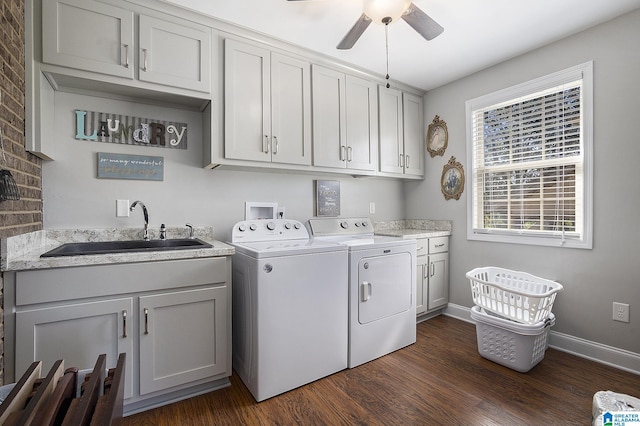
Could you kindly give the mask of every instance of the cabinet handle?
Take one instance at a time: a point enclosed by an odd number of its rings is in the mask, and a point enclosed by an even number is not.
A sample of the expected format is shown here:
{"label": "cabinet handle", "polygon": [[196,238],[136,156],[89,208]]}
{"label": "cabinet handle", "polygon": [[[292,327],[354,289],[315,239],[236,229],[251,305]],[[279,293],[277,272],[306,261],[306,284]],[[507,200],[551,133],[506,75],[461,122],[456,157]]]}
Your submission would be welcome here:
{"label": "cabinet handle", "polygon": [[145,72],[147,72],[148,68],[148,55],[147,50],[146,48],[142,48],[143,56],[143,66],[142,70]]}
{"label": "cabinet handle", "polygon": [[144,313],[145,317],[144,321],[145,325],[144,333],[145,335],[149,334],[148,323],[148,308],[144,308]]}
{"label": "cabinet handle", "polygon": [[276,155],[278,151],[279,147],[277,136],[273,136],[274,146],[272,151],[274,155]]}
{"label": "cabinet handle", "polygon": [[404,155],[402,154],[400,154],[399,159],[400,160],[399,163],[400,163],[399,165],[400,167],[404,167]]}
{"label": "cabinet handle", "polygon": [[436,264],[432,263],[430,265],[430,275],[432,278],[435,274],[435,265]]}
{"label": "cabinet handle", "polygon": [[123,310],[122,312],[123,320],[123,332],[122,336],[123,338],[127,338],[127,331],[126,333],[127,328],[126,324],[127,314],[127,310]]}
{"label": "cabinet handle", "polygon": [[347,161],[350,162],[352,161],[352,147],[347,147]]}
{"label": "cabinet handle", "polygon": [[438,248],[442,247],[446,244],[442,243],[440,244],[435,244],[435,247]]}
{"label": "cabinet handle", "polygon": [[263,151],[264,153],[268,154],[269,152],[269,136],[265,134],[264,136]]}
{"label": "cabinet handle", "polygon": [[125,51],[125,62],[124,66],[125,68],[129,68],[129,46],[128,44],[124,44],[123,46]]}
{"label": "cabinet handle", "polygon": [[345,151],[346,149],[344,145],[341,145],[340,148],[340,161],[345,161]]}
{"label": "cabinet handle", "polygon": [[407,168],[409,168],[410,160],[410,156],[408,155],[406,155],[405,166]]}

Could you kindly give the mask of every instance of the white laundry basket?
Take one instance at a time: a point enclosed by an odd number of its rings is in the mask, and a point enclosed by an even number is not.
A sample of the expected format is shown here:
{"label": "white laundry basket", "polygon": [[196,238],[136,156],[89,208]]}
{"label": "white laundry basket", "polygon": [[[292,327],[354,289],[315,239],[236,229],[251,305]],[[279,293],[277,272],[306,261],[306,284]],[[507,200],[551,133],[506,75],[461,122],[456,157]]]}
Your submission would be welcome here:
{"label": "white laundry basket", "polygon": [[534,276],[528,273],[516,271],[495,267],[480,267],[467,272],[466,276],[470,280],[473,302],[487,311],[494,313],[505,318],[525,324],[536,324],[549,318],[556,295],[563,289],[562,285],[556,282]]}
{"label": "white laundry basket", "polygon": [[487,313],[478,306],[474,306],[471,311],[471,317],[476,323],[476,328],[478,351],[482,357],[520,372],[527,372],[539,363],[544,357],[548,344],[548,335],[550,327],[555,324],[555,317],[552,313],[547,320],[531,325],[527,325],[519,323]]}

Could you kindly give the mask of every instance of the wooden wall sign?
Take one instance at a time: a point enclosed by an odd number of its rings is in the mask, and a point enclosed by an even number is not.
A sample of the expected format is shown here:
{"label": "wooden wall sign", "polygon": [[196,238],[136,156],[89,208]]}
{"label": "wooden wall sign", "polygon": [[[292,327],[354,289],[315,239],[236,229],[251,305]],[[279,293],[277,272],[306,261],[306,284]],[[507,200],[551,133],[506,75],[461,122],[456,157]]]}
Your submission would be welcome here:
{"label": "wooden wall sign", "polygon": [[98,163],[97,172],[98,178],[115,179],[145,180],[162,181],[164,169],[164,158],[155,156],[144,156],[98,152]]}
{"label": "wooden wall sign", "polygon": [[141,145],[179,149],[187,149],[187,124],[175,122],[150,119],[111,113],[75,110],[75,139],[82,140],[133,145]]}

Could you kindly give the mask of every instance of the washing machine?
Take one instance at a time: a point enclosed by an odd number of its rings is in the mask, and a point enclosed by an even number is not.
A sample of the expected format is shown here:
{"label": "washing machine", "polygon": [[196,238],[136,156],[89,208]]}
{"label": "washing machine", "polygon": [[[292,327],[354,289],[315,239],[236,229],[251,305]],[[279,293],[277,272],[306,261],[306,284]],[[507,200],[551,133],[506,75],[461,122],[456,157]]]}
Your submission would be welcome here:
{"label": "washing machine", "polygon": [[233,228],[231,243],[236,249],[232,258],[233,282],[233,368],[258,402],[332,374],[347,367],[348,346],[348,249],[336,243],[311,240],[305,227],[300,221],[281,219],[238,222]]}
{"label": "washing machine", "polygon": [[321,241],[337,243],[349,248],[349,322],[348,367],[352,368],[414,343],[416,338],[416,241],[395,237],[375,236],[372,223],[369,218],[318,218],[308,220],[308,227],[315,241]]}

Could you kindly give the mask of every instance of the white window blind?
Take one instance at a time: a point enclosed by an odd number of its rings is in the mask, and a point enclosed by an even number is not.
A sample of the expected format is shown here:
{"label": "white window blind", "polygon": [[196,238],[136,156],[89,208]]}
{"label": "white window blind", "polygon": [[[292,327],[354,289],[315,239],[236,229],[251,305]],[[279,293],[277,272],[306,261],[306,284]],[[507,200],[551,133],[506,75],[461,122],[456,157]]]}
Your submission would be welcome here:
{"label": "white window blind", "polygon": [[590,203],[590,195],[585,194],[590,188],[590,171],[584,167],[590,157],[590,141],[587,145],[586,119],[590,119],[590,88],[585,90],[584,69],[574,69],[500,92],[467,102],[468,140],[468,158],[472,168],[469,202],[470,206],[468,232],[470,239],[480,239],[551,245],[590,246],[590,232],[586,232],[591,217],[586,210]]}

